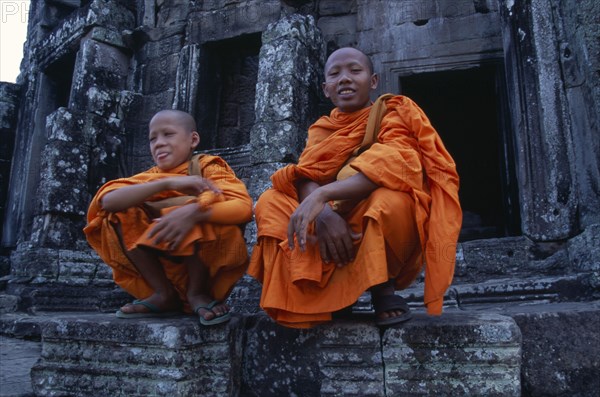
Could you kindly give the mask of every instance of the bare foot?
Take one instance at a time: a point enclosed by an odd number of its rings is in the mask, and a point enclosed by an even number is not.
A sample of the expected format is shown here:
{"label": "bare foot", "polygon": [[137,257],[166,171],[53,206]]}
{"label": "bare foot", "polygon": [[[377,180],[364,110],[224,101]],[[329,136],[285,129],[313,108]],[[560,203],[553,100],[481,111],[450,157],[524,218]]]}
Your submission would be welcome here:
{"label": "bare foot", "polygon": [[[160,312],[176,311],[181,308],[181,303],[175,291],[165,294],[156,293],[142,300],[156,307]],[[150,308],[141,304],[128,303],[119,309],[125,314],[144,313],[153,312]]]}

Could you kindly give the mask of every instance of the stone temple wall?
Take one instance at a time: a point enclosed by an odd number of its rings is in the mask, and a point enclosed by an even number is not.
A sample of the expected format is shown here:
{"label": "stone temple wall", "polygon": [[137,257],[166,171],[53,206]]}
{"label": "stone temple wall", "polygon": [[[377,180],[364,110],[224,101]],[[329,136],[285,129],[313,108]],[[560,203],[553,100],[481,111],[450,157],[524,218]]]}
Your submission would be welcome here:
{"label": "stone temple wall", "polygon": [[[271,173],[282,165],[296,161],[303,147],[308,125],[331,108],[321,93],[322,67],[328,53],[341,46],[356,46],[370,55],[381,80],[377,93],[402,92],[415,77],[453,79],[456,71],[475,74],[488,69],[498,118],[498,147],[503,217],[512,217],[515,230],[459,243],[455,282],[447,298],[449,305],[463,306],[485,302],[592,300],[598,293],[600,213],[598,120],[599,92],[598,6],[595,1],[535,0],[516,2],[505,0],[390,0],[368,1],[301,0],[195,1],[114,0],[32,2],[26,54],[17,85],[1,84],[0,211],[2,222],[2,271],[6,292],[18,296],[20,310],[75,309],[110,310],[129,298],[113,285],[109,269],[92,253],[82,235],[87,206],[93,193],[105,181],[146,169],[151,163],[147,141],[147,122],[156,111],[166,108],[184,109],[195,116],[203,136],[202,150],[222,155],[245,181],[254,199],[269,186]],[[239,311],[257,312],[258,284],[245,277],[231,297]],[[480,149],[467,140],[451,137],[464,157]],[[419,281],[408,293],[414,306],[422,302],[422,287]],[[458,109],[457,125],[472,117],[468,108]],[[255,224],[245,229],[249,250],[255,239]],[[477,184],[464,178],[464,191]],[[437,91],[422,92],[425,98],[436,97]]]}

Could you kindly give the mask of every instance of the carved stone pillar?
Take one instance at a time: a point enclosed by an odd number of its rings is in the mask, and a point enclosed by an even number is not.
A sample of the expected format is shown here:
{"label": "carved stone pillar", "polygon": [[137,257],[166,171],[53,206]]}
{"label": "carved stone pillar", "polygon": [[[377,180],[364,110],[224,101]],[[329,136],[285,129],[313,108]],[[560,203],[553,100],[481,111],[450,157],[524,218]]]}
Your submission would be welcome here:
{"label": "carved stone pillar", "polygon": [[256,121],[252,129],[250,141],[254,173],[250,190],[255,200],[270,182],[269,175],[285,163],[296,162],[305,145],[308,126],[317,119],[316,110],[324,60],[324,47],[320,32],[316,26],[313,17],[295,14],[284,17],[271,25],[263,32],[255,103]]}
{"label": "carved stone pillar", "polygon": [[520,193],[522,228],[524,234],[538,241],[558,240],[571,237],[579,232],[577,190],[575,168],[576,153],[568,98],[560,66],[555,60],[562,58],[560,52],[561,43],[555,28],[554,1],[531,0],[519,2],[501,0],[500,4],[509,100],[512,116],[512,125],[516,140],[517,175]]}

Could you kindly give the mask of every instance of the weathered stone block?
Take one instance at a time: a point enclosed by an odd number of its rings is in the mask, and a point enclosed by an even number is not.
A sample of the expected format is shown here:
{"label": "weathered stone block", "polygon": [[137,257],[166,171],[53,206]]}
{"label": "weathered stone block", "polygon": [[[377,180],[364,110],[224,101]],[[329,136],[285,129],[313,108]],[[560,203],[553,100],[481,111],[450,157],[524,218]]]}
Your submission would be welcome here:
{"label": "weathered stone block", "polygon": [[522,307],[518,309],[519,313],[511,314],[521,330],[523,355],[522,370],[523,396],[571,396],[584,397],[596,395],[600,389],[600,332],[600,305],[597,301],[585,303],[571,303],[531,307]]}
{"label": "weathered stone block", "polygon": [[256,121],[250,135],[250,141],[252,148],[252,163],[277,162],[295,162],[305,145],[306,129],[315,118],[315,100],[320,73],[316,71],[314,63],[320,64],[323,60],[324,52],[322,40],[313,18],[309,16],[291,15],[271,25],[263,34],[263,45],[260,52],[259,77],[256,90]]}
{"label": "weathered stone block", "polygon": [[280,327],[266,317],[257,316],[247,329],[243,369],[244,381],[241,389],[249,395],[271,396],[290,395],[340,395],[383,396],[383,369],[381,359],[379,330],[374,326],[360,323],[340,322],[333,323],[309,330],[299,330]]}
{"label": "weathered stone block", "polygon": [[123,37],[120,32],[116,32],[102,27],[98,27],[92,29],[90,36],[92,40],[106,44],[110,46],[120,48],[126,50],[127,46],[123,39]]}
{"label": "weathered stone block", "polygon": [[253,1],[235,2],[226,4],[222,3],[217,5],[211,2],[203,7],[204,11],[195,11],[190,14],[190,18],[191,22],[189,34],[191,43],[202,43],[222,40],[246,34],[259,32],[264,30],[268,24],[278,19],[281,11],[281,6],[278,0],[257,1]]}
{"label": "weathered stone block", "polygon": [[254,149],[252,153],[252,163],[261,163],[269,160],[279,162],[288,162],[293,163],[297,161],[304,147],[305,143],[306,132],[301,130],[296,124],[286,121],[280,122],[256,123],[251,131],[251,144]]}
{"label": "weathered stone block", "polygon": [[458,395],[481,396],[520,396],[521,335],[518,327],[510,317],[490,314],[470,314],[462,312],[447,312],[441,317],[431,317],[419,315],[402,327],[389,329],[383,334],[382,345],[386,389],[387,395]]}
{"label": "weathered stone block", "polygon": [[591,225],[583,232],[567,242],[569,259],[576,271],[592,271],[600,275],[600,225]]}
{"label": "weathered stone block", "polygon": [[149,60],[146,64],[141,66],[142,89],[144,94],[151,94],[164,91],[171,89],[175,86],[176,74],[172,72],[176,70],[179,59],[179,54],[174,54],[161,58]]}
{"label": "weathered stone block", "polygon": [[76,113],[64,108],[59,108],[46,118],[46,130],[48,141],[60,141],[70,143],[79,147],[82,144],[89,143],[86,134],[82,133],[84,124],[81,113]]}
{"label": "weathered stone block", "polygon": [[107,273],[97,271],[101,267],[109,267],[103,263],[93,251],[81,251],[59,250],[59,267],[58,282],[73,285],[88,285],[93,283],[96,285],[112,285],[113,281],[109,272],[107,278]]}
{"label": "weathered stone block", "polygon": [[270,176],[280,168],[286,165],[286,163],[278,162],[256,162],[250,175],[250,184],[248,187],[249,193],[255,202],[262,193],[263,192],[271,187],[271,183]]}
{"label": "weathered stone block", "polygon": [[116,32],[120,32],[129,29],[133,29],[135,24],[135,18],[132,12],[117,2],[108,0],[94,0],[87,7],[83,7],[78,9],[61,22],[61,25],[56,28],[43,40],[33,50],[33,56],[36,62],[41,65],[45,66],[53,62],[66,53],[71,51],[78,46],[79,41],[88,30],[94,26],[101,26],[106,29]]}
{"label": "weathered stone block", "polygon": [[336,46],[340,47],[351,46],[356,42],[356,21],[357,17],[355,13],[350,15],[346,15],[333,17],[323,17],[319,19],[317,24],[321,30],[326,42],[335,42]]}
{"label": "weathered stone block", "polygon": [[506,2],[500,7],[501,25],[504,36],[504,52],[507,60],[508,96],[513,115],[512,127],[515,132],[517,165],[520,195],[521,214],[523,233],[535,240],[548,241],[568,238],[575,233],[578,207],[575,189],[573,162],[576,155],[572,151],[574,144],[566,109],[567,101],[563,87],[562,76],[558,61],[560,59],[558,38],[553,25],[555,5],[548,2],[533,0],[527,4]]}
{"label": "weathered stone block", "polygon": [[15,312],[16,311],[18,306],[19,298],[18,296],[2,294],[0,294],[0,314]]}
{"label": "weathered stone block", "polygon": [[48,143],[43,153],[41,182],[38,191],[41,201],[41,211],[83,216],[86,212],[88,203],[83,201],[81,197],[87,197],[87,175],[86,171],[89,163],[89,155],[85,149],[79,145],[73,145],[72,143],[58,140],[53,140]]}
{"label": "weathered stone block", "polygon": [[58,275],[58,249],[35,248],[30,244],[25,243],[19,245],[17,249],[11,252],[11,274],[17,277],[26,277],[35,278],[39,280],[54,280]]}
{"label": "weathered stone block", "polygon": [[356,1],[350,1],[328,0],[322,0],[318,2],[319,10],[320,15],[336,15],[341,14],[356,13]]}
{"label": "weathered stone block", "polygon": [[119,48],[91,39],[84,40],[78,53],[72,80],[72,87],[69,102],[69,107],[75,109],[83,109],[103,115],[107,118],[116,117],[117,107],[120,97],[119,91],[125,88],[129,66],[129,56]]}
{"label": "weathered stone block", "polygon": [[174,318],[167,322],[152,320],[123,321],[111,315],[96,315],[80,315],[79,318],[57,317],[45,324],[42,331],[43,349],[41,358],[32,369],[32,384],[36,395],[45,396],[61,394],[97,394],[97,387],[103,387],[102,393],[106,395],[147,396],[182,396],[195,395],[216,396],[229,395],[237,389],[235,377],[239,376],[237,343],[233,342],[238,319],[234,318],[228,325],[209,328],[201,328],[195,316]]}
{"label": "weathered stone block", "polygon": [[181,51],[177,68],[175,92],[175,97],[174,108],[193,114],[196,107],[199,87],[199,80],[200,60],[202,53],[200,46],[196,45],[184,46]]}
{"label": "weathered stone block", "polygon": [[150,41],[145,44],[139,55],[139,63],[145,63],[149,60],[159,58],[177,53],[182,50],[184,39],[183,31],[179,34],[175,34],[168,37],[162,38],[156,41]]}
{"label": "weathered stone block", "polygon": [[189,2],[172,2],[164,4],[158,2],[158,6],[156,16],[156,26],[160,28],[180,24],[184,24],[187,22],[187,18],[190,11],[191,6]]}
{"label": "weathered stone block", "polygon": [[[88,184],[89,188],[87,197],[82,200],[87,205],[91,200],[93,196],[101,185],[109,181],[122,176],[120,173],[123,162],[125,148],[128,143],[121,123],[121,119],[115,118],[107,120],[103,117],[93,113],[87,113],[85,120],[85,127],[83,130],[89,143],[89,164],[87,172]],[[123,112],[123,98],[120,103],[118,113]]]}
{"label": "weathered stone block", "polygon": [[380,396],[385,395],[384,388],[384,368],[381,354],[379,350],[381,341],[379,329],[371,323],[365,323],[354,321],[336,321],[317,329],[319,340],[318,346],[320,353],[319,358],[321,362],[320,368],[322,377],[320,395],[325,396]]}
{"label": "weathered stone block", "polygon": [[261,290],[262,286],[253,278],[246,273],[236,284],[233,290],[227,300],[228,304],[232,307],[232,311],[239,313],[250,314],[255,314],[261,312],[260,306],[259,306]]}

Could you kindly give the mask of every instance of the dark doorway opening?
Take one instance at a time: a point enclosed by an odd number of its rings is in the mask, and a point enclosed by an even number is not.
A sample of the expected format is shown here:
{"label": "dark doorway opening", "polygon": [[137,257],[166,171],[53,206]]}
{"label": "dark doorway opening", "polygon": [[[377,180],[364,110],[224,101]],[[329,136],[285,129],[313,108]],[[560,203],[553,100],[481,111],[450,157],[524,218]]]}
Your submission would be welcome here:
{"label": "dark doorway opening", "polygon": [[489,64],[470,69],[425,73],[400,77],[400,87],[402,94],[411,98],[423,109],[442,138],[446,147],[456,162],[460,180],[460,199],[463,210],[463,225],[460,237],[461,241],[485,238],[500,237],[520,234],[520,219],[518,207],[518,196],[514,165],[513,136],[504,120],[508,120],[502,68],[500,64]]}
{"label": "dark doorway opening", "polygon": [[47,87],[45,87],[51,102],[48,107],[48,114],[61,107],[68,107],[71,91],[72,81],[74,73],[76,57],[76,52],[72,52],[66,54],[62,57],[48,66],[45,71]]}
{"label": "dark doorway opening", "polygon": [[199,86],[203,88],[199,91],[197,119],[202,138],[200,145],[200,150],[235,147],[250,143],[250,132],[255,120],[255,114],[254,107],[261,38],[260,34],[252,34],[212,43],[204,45]]}

